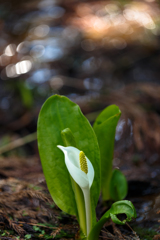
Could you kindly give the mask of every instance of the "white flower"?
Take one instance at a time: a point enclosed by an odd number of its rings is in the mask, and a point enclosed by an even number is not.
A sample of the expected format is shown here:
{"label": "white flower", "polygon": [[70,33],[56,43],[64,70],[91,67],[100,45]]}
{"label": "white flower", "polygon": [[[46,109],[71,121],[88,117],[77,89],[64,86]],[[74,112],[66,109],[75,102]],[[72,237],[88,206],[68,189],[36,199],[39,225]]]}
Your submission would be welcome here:
{"label": "white flower", "polygon": [[81,188],[85,188],[89,186],[89,188],[90,188],[93,182],[94,176],[94,170],[92,165],[89,159],[86,157],[87,162],[88,166],[88,172],[87,174],[81,170],[79,160],[79,156],[81,151],[74,147],[65,147],[58,145],[57,147],[61,149],[64,153],[65,157],[65,163],[70,174],[74,180]]}
{"label": "white flower", "polygon": [[[90,188],[93,182],[94,176],[94,170],[92,165],[90,161],[85,155],[83,152],[74,147],[65,147],[58,145],[57,147],[61,149],[63,152],[65,156],[65,163],[68,170],[70,174],[74,180],[80,187],[83,193],[85,205],[86,220],[87,236],[88,236],[91,230],[92,224],[91,204],[90,195]],[[83,170],[82,172],[82,168],[84,168]]]}

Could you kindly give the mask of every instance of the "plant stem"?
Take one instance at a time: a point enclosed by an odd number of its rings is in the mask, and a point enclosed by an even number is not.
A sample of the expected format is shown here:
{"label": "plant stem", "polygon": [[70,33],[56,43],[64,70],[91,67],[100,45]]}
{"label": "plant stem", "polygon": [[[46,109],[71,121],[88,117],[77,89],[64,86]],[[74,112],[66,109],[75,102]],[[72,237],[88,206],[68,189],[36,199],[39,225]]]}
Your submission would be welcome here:
{"label": "plant stem", "polygon": [[92,218],[91,207],[90,192],[89,186],[86,188],[82,188],[82,192],[83,190],[85,204],[86,216],[87,232],[87,236],[88,236],[91,230],[92,226]]}
{"label": "plant stem", "polygon": [[72,185],[75,195],[76,202],[77,206],[78,214],[78,219],[80,227],[84,234],[87,235],[86,222],[85,206],[84,197],[81,189],[77,183],[72,179]]}

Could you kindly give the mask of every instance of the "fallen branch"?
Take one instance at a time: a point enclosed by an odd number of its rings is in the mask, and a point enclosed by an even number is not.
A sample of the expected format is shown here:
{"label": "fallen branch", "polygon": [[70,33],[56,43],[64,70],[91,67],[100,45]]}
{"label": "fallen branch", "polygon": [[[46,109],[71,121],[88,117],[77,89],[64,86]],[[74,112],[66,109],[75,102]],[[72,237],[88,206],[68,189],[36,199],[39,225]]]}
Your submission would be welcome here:
{"label": "fallen branch", "polygon": [[28,135],[22,138],[20,138],[11,142],[10,143],[5,145],[1,147],[0,148],[0,154],[3,154],[4,153],[12,150],[19,147],[31,142],[37,139],[37,132],[35,132],[33,133]]}

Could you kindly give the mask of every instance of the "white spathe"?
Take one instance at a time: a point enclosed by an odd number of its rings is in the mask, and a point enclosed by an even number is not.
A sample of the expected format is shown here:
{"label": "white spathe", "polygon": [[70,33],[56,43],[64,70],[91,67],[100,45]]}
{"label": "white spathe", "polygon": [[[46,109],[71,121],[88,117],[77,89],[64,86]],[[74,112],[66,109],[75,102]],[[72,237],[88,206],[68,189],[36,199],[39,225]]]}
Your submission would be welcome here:
{"label": "white spathe", "polygon": [[70,174],[74,180],[80,187],[84,189],[89,187],[90,188],[93,182],[94,176],[94,170],[92,164],[88,158],[86,157],[87,162],[88,166],[88,172],[87,174],[81,170],[79,160],[80,149],[79,151],[77,148],[69,146],[70,147],[64,147],[60,145],[57,146],[57,147],[62,150],[65,156],[65,163],[68,170]]}
{"label": "white spathe", "polygon": [[57,147],[62,150],[65,156],[65,163],[68,170],[70,174],[74,180],[80,187],[83,193],[85,205],[86,220],[87,236],[88,236],[91,230],[92,224],[91,202],[90,195],[90,188],[93,182],[94,176],[94,170],[92,165],[89,159],[86,157],[87,162],[88,166],[88,172],[87,174],[81,170],[80,165],[79,158],[80,152],[81,151],[74,147],[65,147],[58,145]]}

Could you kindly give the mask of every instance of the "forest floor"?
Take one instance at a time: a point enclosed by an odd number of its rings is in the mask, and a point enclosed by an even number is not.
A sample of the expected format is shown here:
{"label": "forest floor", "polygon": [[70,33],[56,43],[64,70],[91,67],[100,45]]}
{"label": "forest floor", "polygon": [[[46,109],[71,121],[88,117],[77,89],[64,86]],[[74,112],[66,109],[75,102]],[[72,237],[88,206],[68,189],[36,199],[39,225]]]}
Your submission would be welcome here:
{"label": "forest floor", "polygon": [[[78,224],[75,217],[68,215],[60,210],[53,202],[46,187],[45,180],[41,167],[40,160],[36,157],[29,158],[7,157],[0,159],[1,170],[0,173],[0,233],[2,240],[17,239],[25,240],[30,239],[75,239],[79,232]],[[151,184],[149,185],[141,181],[136,184],[133,180],[128,183],[130,188],[129,195],[129,200],[131,200],[137,209],[138,218],[130,223],[123,226],[117,226],[111,221],[106,224],[101,232],[99,239],[129,239],[127,240],[134,239],[160,239],[158,217],[158,209],[160,206],[160,197],[155,193],[149,195],[145,195],[141,192],[139,197],[136,197],[133,193],[132,189],[138,186],[136,191],[141,191],[141,189],[152,192],[156,189]],[[100,200],[97,207],[97,216],[99,217],[107,208]],[[157,199],[154,203],[154,207],[152,210],[153,199]],[[156,214],[153,213],[157,210],[157,218],[155,219]]]}

